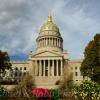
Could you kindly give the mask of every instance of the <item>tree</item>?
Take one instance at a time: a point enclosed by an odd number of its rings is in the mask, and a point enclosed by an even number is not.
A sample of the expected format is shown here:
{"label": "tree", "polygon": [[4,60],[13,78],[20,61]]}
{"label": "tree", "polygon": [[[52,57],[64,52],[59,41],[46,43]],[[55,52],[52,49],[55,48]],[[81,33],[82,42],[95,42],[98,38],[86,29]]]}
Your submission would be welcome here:
{"label": "tree", "polygon": [[4,73],[6,69],[11,69],[11,66],[10,59],[7,52],[4,52],[0,50],[0,74],[3,74]]}
{"label": "tree", "polygon": [[0,98],[4,96],[8,96],[8,92],[7,89],[0,85]]}
{"label": "tree", "polygon": [[100,34],[97,34],[93,37],[95,38],[91,41],[89,43],[85,49],[83,63],[82,61],[81,68],[82,69],[80,69],[84,77],[85,76],[89,77],[94,81],[100,83]]}

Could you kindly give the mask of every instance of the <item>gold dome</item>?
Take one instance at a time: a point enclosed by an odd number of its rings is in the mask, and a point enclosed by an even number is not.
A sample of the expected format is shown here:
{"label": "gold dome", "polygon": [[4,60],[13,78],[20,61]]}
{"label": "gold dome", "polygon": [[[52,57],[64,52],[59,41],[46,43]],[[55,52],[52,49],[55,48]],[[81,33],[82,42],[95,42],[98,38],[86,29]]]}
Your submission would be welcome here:
{"label": "gold dome", "polygon": [[49,15],[46,23],[44,23],[40,30],[40,33],[44,31],[52,31],[59,32],[59,29],[56,24],[54,24],[52,20],[52,16]]}

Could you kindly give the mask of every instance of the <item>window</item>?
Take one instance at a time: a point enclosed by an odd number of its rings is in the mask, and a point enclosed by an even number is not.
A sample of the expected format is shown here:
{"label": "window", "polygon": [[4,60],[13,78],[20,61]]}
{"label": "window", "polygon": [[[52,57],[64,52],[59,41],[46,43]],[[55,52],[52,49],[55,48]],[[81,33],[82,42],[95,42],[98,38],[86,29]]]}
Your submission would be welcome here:
{"label": "window", "polygon": [[17,72],[15,72],[15,77],[17,77]]}
{"label": "window", "polygon": [[22,70],[22,67],[20,67],[20,70]]}
{"label": "window", "polygon": [[23,75],[24,77],[26,74],[26,72],[24,72]]}
{"label": "window", "polygon": [[26,70],[26,67],[24,67],[24,70]]}
{"label": "window", "polygon": [[76,65],[75,70],[77,70],[77,66]]}
{"label": "window", "polygon": [[19,76],[22,76],[22,73],[20,71]]}
{"label": "window", "polygon": [[78,76],[78,72],[75,72],[75,76]]}

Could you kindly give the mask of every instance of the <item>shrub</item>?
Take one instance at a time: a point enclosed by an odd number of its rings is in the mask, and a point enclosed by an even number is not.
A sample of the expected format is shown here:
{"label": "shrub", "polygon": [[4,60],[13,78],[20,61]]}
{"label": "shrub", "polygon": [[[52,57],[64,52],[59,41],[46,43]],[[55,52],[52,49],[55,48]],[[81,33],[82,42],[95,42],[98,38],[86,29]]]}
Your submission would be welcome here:
{"label": "shrub", "polygon": [[19,84],[14,88],[10,91],[10,97],[31,97],[31,91],[35,88],[34,81],[32,77],[33,76],[28,75],[26,76],[25,76],[23,80],[22,79],[20,83],[19,81]]}
{"label": "shrub", "polygon": [[73,93],[75,97],[76,98],[80,100],[82,99],[83,100],[90,100],[88,99],[95,100],[100,100],[100,85],[94,82],[90,81],[84,81],[82,82],[78,85],[74,85],[73,88]]}
{"label": "shrub", "polygon": [[7,96],[8,96],[8,93],[7,89],[0,85],[0,97]]}
{"label": "shrub", "polygon": [[53,100],[60,100],[60,98],[58,90],[54,89],[49,90],[51,91],[51,96]]}

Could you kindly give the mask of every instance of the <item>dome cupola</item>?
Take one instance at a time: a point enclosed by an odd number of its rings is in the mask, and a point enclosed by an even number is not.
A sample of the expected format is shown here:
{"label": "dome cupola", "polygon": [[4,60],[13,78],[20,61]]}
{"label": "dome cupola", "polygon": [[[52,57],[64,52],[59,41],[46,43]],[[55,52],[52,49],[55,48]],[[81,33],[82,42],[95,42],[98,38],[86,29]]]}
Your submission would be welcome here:
{"label": "dome cupola", "polygon": [[[49,15],[46,22],[44,23],[40,29],[40,35],[46,35],[50,35],[50,32],[52,36],[53,35],[60,35],[59,30],[59,29],[56,24],[54,24],[53,20],[52,22],[52,17],[53,16]],[[47,33],[47,31],[48,31],[48,32]],[[45,34],[44,33],[45,31]],[[52,32],[51,32],[51,31],[52,31]],[[53,32],[53,34],[52,33]]]}
{"label": "dome cupola", "polygon": [[52,16],[48,16],[47,22],[43,24],[40,30],[40,32],[47,31],[52,31],[59,32],[59,30],[56,24],[54,24],[52,20]]}

